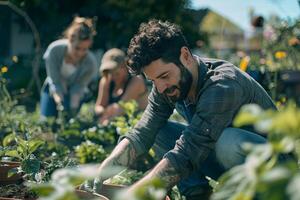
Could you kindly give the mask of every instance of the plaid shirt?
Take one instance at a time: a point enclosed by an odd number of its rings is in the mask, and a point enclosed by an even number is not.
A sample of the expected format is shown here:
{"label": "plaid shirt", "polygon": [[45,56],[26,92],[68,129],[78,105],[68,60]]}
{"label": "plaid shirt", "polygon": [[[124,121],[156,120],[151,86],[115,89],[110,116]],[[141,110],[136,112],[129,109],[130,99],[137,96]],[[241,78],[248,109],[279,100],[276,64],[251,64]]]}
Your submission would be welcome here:
{"label": "plaid shirt", "polygon": [[186,176],[193,170],[198,169],[214,147],[217,140],[222,132],[226,127],[230,127],[235,116],[241,107],[246,104],[253,103],[260,105],[263,109],[276,109],[275,105],[267,93],[255,80],[232,64],[222,60],[210,59],[203,59],[196,56],[199,65],[198,75],[197,98],[195,104],[189,104],[184,101],[174,104],[164,94],[160,94],[154,86],[148,98],[148,105],[140,120],[134,128],[126,136],[132,143],[139,155],[146,152],[153,145],[156,135],[162,126],[166,124],[168,119],[173,112],[174,108],[187,120],[188,124],[174,148],[163,156],[169,160],[181,176]]}

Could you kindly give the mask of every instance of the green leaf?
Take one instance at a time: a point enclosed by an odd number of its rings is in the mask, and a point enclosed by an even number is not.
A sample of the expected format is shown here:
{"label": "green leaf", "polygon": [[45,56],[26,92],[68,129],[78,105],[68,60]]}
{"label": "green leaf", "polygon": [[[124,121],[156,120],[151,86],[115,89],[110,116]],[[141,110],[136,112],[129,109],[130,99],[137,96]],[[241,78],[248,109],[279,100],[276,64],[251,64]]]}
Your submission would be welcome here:
{"label": "green leaf", "polygon": [[259,118],[259,117],[262,112],[262,110],[258,105],[254,104],[248,104],[250,105],[246,105],[241,108],[240,111],[234,120],[233,125],[236,127],[240,127],[246,125],[252,124],[256,122]]}
{"label": "green leaf", "polygon": [[15,134],[11,133],[12,134],[8,134],[8,135],[4,137],[3,142],[2,142],[4,147],[11,145],[13,141],[14,143],[15,139]]}
{"label": "green leaf", "polygon": [[28,142],[29,150],[29,154],[31,154],[35,151],[38,149],[36,148],[38,148],[44,144],[44,141],[38,140],[32,140]]}
{"label": "green leaf", "polygon": [[40,168],[40,164],[41,164],[39,160],[35,158],[35,157],[32,153],[28,158],[24,159],[21,163],[21,167],[23,171],[27,174],[33,174],[33,175],[39,172]]}
{"label": "green leaf", "polygon": [[42,183],[40,184],[30,183],[25,184],[30,187],[33,191],[37,193],[39,197],[46,197],[48,196],[55,191],[55,188],[49,183]]}
{"label": "green leaf", "polygon": [[21,160],[22,159],[20,154],[19,154],[17,150],[9,150],[5,152],[5,155],[8,156],[20,159]]}
{"label": "green leaf", "polygon": [[22,151],[26,151],[27,147],[27,141],[23,140],[22,138],[17,136],[16,139],[16,141],[19,147],[22,147],[19,149],[22,149]]}

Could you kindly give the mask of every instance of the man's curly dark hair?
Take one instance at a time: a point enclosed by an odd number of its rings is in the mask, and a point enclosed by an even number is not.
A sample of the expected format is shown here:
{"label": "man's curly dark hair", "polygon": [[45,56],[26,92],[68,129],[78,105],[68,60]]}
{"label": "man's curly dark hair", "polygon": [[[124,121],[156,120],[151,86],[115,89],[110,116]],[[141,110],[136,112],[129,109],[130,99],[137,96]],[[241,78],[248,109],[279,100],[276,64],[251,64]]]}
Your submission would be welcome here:
{"label": "man's curly dark hair", "polygon": [[139,28],[138,32],[131,40],[127,52],[128,57],[127,64],[130,72],[134,74],[141,74],[143,68],[148,65],[152,62],[156,60],[161,58],[166,63],[172,62],[176,64],[180,64],[179,56],[181,47],[186,46],[188,47],[188,44],[179,26],[176,25],[167,21],[162,21],[153,19],[146,23],[142,23]]}

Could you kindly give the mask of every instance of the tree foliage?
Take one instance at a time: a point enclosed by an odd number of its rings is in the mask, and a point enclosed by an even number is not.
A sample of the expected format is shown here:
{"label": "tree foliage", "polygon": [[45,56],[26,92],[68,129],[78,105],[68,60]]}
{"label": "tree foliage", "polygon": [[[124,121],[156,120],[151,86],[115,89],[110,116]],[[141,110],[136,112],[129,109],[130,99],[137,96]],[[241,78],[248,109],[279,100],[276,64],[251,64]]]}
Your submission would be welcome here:
{"label": "tree foliage", "polygon": [[94,48],[102,48],[107,49],[113,47],[118,47],[123,48],[128,46],[130,39],[137,30],[140,23],[153,18],[170,21],[181,25],[192,47],[195,45],[196,40],[201,39],[191,13],[185,8],[190,4],[189,0],[167,0],[163,1],[153,0],[144,1],[136,0],[103,0],[99,1],[95,0],[71,0],[56,0],[52,1],[32,0],[11,0],[12,3],[26,11],[28,14],[36,24],[41,35],[42,43],[43,47],[45,47],[52,41],[60,37],[62,32],[72,20],[73,16],[77,14],[77,15],[89,17],[97,17],[97,30],[98,34],[95,39]]}

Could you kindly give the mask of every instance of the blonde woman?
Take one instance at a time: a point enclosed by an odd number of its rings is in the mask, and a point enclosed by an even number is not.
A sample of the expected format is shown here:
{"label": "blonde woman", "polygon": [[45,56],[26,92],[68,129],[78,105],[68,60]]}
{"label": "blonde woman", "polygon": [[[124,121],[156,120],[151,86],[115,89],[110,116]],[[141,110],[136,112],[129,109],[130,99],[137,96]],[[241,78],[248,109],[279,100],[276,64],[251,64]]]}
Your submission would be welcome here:
{"label": "blonde woman", "polygon": [[96,60],[94,56],[89,50],[93,42],[93,38],[96,33],[94,27],[92,19],[80,17],[75,17],[73,21],[63,33],[64,38],[52,42],[48,47],[43,57],[45,60],[47,73],[47,77],[44,83],[41,93],[41,116],[48,117],[57,115],[57,106],[62,105],[69,114],[74,114],[79,110],[84,93],[87,86],[91,81],[96,73],[97,69]]}

